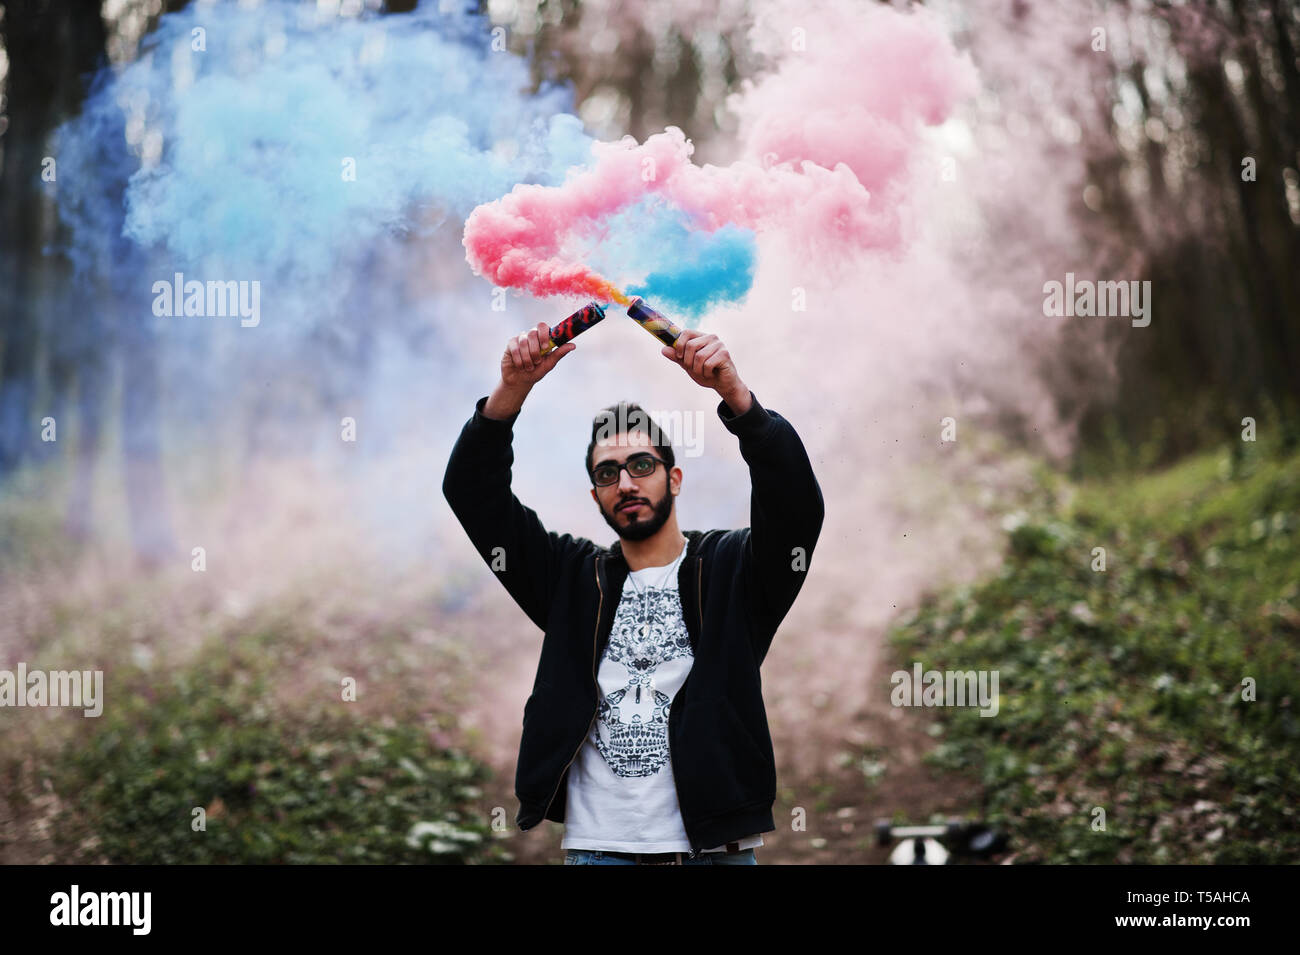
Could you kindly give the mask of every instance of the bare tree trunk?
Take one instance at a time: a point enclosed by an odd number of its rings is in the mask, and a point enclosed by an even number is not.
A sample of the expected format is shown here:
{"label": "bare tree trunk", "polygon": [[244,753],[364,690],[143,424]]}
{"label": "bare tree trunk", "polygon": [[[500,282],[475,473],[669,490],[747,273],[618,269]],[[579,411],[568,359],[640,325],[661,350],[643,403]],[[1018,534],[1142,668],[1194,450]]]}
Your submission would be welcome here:
{"label": "bare tree trunk", "polygon": [[[90,537],[93,524],[93,489],[95,470],[101,448],[101,440],[107,395],[109,365],[104,350],[91,347],[82,349],[75,357],[78,434],[73,467],[74,471],[66,518],[65,529],[72,538],[85,541]],[[88,306],[86,320],[93,324],[84,340],[91,343],[104,337],[97,320],[97,304]]]}
{"label": "bare tree trunk", "polygon": [[41,291],[51,265],[42,248],[55,216],[42,179],[50,131],[76,111],[83,95],[83,77],[103,61],[106,38],[98,0],[68,0],[56,4],[37,0],[7,0],[0,23],[8,64],[5,93],[7,128],[4,138],[0,172],[0,300],[6,319],[3,329],[3,359],[0,363],[0,477],[16,468],[30,455],[37,442],[40,415],[34,413],[41,379]]}

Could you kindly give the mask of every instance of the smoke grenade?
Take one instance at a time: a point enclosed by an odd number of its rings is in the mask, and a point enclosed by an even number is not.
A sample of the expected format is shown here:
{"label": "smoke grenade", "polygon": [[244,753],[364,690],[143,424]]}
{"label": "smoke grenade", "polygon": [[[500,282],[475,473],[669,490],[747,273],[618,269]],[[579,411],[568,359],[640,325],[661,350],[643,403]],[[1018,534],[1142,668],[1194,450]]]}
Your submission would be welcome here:
{"label": "smoke grenade", "polygon": [[549,330],[550,340],[541,344],[540,353],[544,355],[582,333],[605,317],[605,308],[593,300]]}
{"label": "smoke grenade", "polygon": [[682,328],[666,317],[644,303],[642,297],[634,296],[631,301],[627,313],[631,318],[666,345],[673,346],[682,332]]}

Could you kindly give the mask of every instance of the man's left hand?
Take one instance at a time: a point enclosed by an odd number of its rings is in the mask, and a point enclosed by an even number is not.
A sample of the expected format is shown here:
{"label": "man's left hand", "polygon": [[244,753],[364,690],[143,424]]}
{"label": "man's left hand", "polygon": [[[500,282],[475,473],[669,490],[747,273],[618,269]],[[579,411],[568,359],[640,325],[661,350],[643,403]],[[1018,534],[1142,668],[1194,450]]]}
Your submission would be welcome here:
{"label": "man's left hand", "polygon": [[724,345],[716,335],[684,328],[674,346],[664,346],[661,350],[662,354],[683,368],[696,384],[715,390],[735,413],[740,414],[747,410],[750,402],[748,389],[740,379],[734,363]]}

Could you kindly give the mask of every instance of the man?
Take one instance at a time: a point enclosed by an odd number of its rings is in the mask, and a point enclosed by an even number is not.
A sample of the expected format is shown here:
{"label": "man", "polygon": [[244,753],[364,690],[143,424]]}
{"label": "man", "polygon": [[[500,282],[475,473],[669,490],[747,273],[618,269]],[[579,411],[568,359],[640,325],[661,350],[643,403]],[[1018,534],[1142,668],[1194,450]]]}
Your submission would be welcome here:
{"label": "man", "polygon": [[661,353],[722,398],[716,411],[750,468],[752,526],[737,530],[679,531],[675,503],[683,482],[668,439],[638,406],[621,403],[596,417],[585,463],[593,499],[619,539],[606,549],[586,539],[552,533],[511,493],[512,429],[528,393],[575,345],[571,342],[541,356],[548,326],[541,323],[507,343],[496,388],[479,402],[451,452],[443,492],[474,545],[527,616],[545,633],[532,693],[526,703],[515,785],[521,831],[548,819],[565,824],[565,864],[756,864],[753,849],[774,826],[775,761],[761,693],[760,664],[801,587],[825,516],[822,494],[802,442],[786,419],[758,404],[717,336],[688,329]]}

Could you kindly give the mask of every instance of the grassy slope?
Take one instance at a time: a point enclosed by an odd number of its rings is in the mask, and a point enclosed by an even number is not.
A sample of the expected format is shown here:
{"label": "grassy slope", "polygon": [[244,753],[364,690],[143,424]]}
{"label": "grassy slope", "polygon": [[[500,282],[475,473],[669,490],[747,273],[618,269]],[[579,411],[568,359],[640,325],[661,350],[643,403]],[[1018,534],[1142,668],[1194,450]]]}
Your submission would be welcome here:
{"label": "grassy slope", "polygon": [[[475,755],[457,717],[475,660],[450,637],[433,633],[436,586],[411,609],[396,583],[377,600],[330,578],[274,608],[259,607],[241,622],[203,605],[204,595],[224,592],[218,585],[187,601],[177,596],[177,574],[140,577],[86,597],[77,586],[59,586],[77,553],[61,534],[58,509],[0,495],[0,576],[22,573],[26,586],[43,588],[52,610],[29,634],[5,633],[6,669],[24,658],[32,669],[101,668],[104,672],[104,713],[93,720],[61,707],[0,709],[0,861],[71,863],[496,863],[510,859],[481,799],[492,770]],[[339,673],[357,678],[359,702],[343,702]],[[206,829],[196,825],[197,809],[204,810]]]}
{"label": "grassy slope", "polygon": [[[1082,486],[1067,504],[1009,520],[1008,556],[1001,574],[968,591],[932,599],[893,632],[902,667],[921,661],[926,669],[999,670],[1000,713],[981,718],[975,708],[937,707],[939,744],[931,757],[941,767],[974,775],[984,787],[987,814],[1012,830],[1021,861],[1249,863],[1295,861],[1300,843],[1293,798],[1300,789],[1300,728],[1295,715],[1300,685],[1300,454],[1248,453],[1234,475],[1227,455],[1202,455],[1158,474]],[[1092,569],[1097,546],[1105,548],[1105,572]],[[1254,681],[1254,701],[1243,699],[1247,678]]]}
{"label": "grassy slope", "polygon": [[[125,666],[115,676],[117,701],[84,735],[56,755],[53,784],[64,804],[56,823],[60,861],[172,864],[237,863],[478,863],[498,861],[503,857],[477,801],[491,771],[469,753],[435,745],[430,727],[447,721],[417,710],[376,713],[309,693],[296,699],[285,685],[311,652],[310,635],[286,618],[229,638],[210,641],[195,661],[166,676]],[[405,686],[410,699],[420,700],[421,686],[406,674],[388,675]],[[206,828],[195,828],[198,808],[204,809]]]}

